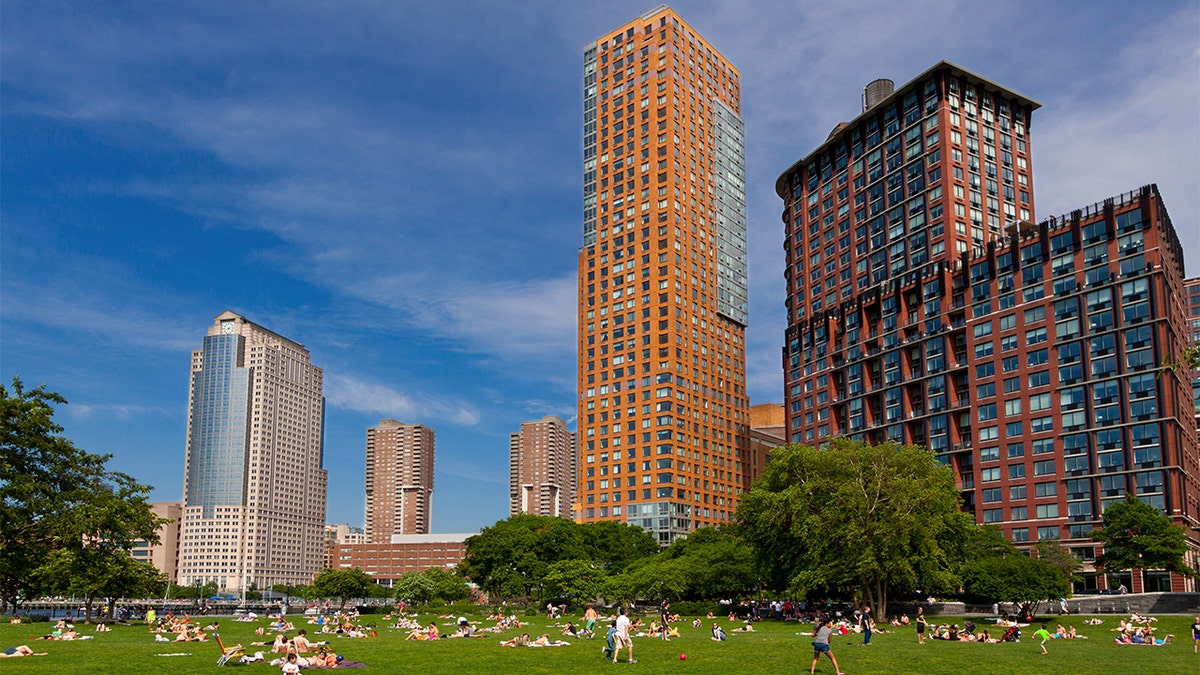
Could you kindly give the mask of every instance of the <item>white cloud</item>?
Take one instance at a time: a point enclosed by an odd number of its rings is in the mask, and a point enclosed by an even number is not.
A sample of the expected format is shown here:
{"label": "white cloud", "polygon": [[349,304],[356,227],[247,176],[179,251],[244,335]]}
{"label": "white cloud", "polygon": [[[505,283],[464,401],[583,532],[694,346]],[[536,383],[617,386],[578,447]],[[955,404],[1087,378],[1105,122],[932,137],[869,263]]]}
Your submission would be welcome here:
{"label": "white cloud", "polygon": [[406,421],[438,419],[464,426],[472,426],[479,423],[481,417],[472,405],[456,398],[431,395],[417,392],[405,393],[388,386],[340,373],[327,373],[324,382],[324,393],[329,404],[346,410]]}
{"label": "white cloud", "polygon": [[106,418],[124,422],[136,420],[143,420],[148,417],[160,417],[172,419],[177,418],[177,411],[158,406],[147,406],[127,404],[87,404],[71,403],[61,409],[65,414],[76,419],[97,418]]}

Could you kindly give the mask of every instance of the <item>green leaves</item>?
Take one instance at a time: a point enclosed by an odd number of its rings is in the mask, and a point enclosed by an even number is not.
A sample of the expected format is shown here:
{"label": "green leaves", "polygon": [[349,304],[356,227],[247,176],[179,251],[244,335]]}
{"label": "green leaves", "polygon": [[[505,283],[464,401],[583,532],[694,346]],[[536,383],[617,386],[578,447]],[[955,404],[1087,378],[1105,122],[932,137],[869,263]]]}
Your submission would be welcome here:
{"label": "green leaves", "polygon": [[329,598],[338,598],[343,607],[348,599],[370,597],[374,582],[371,576],[358,567],[342,570],[326,569],[319,573],[312,584],[313,590],[318,597]]}
{"label": "green leaves", "polygon": [[1195,569],[1188,567],[1183,559],[1187,549],[1186,537],[1182,529],[1173,524],[1170,518],[1157,509],[1128,494],[1125,501],[1108,506],[1102,517],[1103,527],[1093,532],[1092,539],[1104,544],[1104,553],[1097,558],[1097,564],[1111,572],[1132,569],[1162,569],[1194,577],[1200,576]]}
{"label": "green leaves", "polygon": [[[581,588],[549,581],[552,573],[560,574],[569,561],[583,561],[596,566],[602,578],[626,568],[631,562],[655,553],[659,550],[654,538],[639,528],[611,521],[581,524],[562,518],[519,514],[485,529],[466,541],[466,557],[460,567],[464,575],[492,595],[500,597],[528,596],[555,600],[562,599],[560,592],[581,593]],[[563,563],[556,571],[553,566],[557,563]]]}
{"label": "green leaves", "polygon": [[[75,583],[110,594],[132,592],[138,582],[137,575],[108,578],[106,567],[116,571],[125,570],[122,559],[138,540],[158,543],[157,530],[164,521],[151,512],[147,500],[150,489],[129,476],[106,468],[110,455],[97,455],[76,448],[53,420],[54,405],[67,403],[61,396],[40,386],[27,391],[18,377],[13,379],[11,391],[0,385],[0,600],[14,606],[19,597],[37,593],[38,580],[51,578],[37,571],[44,563],[62,566]],[[115,578],[126,578],[124,591]]]}
{"label": "green leaves", "polygon": [[888,590],[938,590],[953,587],[955,569],[951,532],[962,523],[958,511],[958,494],[951,469],[938,465],[932,454],[922,448],[889,444],[877,446],[836,438],[828,451],[796,444],[775,450],[765,472],[742,500],[736,517],[747,540],[754,546],[771,586],[778,588],[789,586],[797,590],[826,590],[848,585],[861,590],[883,615]]}

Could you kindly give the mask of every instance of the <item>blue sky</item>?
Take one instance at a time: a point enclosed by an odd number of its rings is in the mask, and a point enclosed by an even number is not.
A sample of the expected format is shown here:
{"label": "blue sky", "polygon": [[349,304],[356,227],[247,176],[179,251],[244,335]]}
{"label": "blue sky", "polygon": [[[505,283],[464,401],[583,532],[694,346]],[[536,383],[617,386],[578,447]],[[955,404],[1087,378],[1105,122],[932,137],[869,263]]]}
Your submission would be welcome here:
{"label": "blue sky", "polygon": [[[328,521],[362,524],[365,428],[386,416],[437,430],[433,531],[472,531],[507,514],[507,443],[521,421],[552,414],[574,421],[575,267],[581,236],[581,65],[584,43],[653,7],[654,0],[478,2],[72,2],[0,4],[0,377],[47,385],[71,401],[57,416],[78,446],[115,455],[111,465],[155,486],[154,499],[181,498],[189,359],[214,317],[227,308],[306,345],[327,377],[326,465],[330,474]],[[1157,181],[1196,276],[1200,262],[1200,3],[1159,2],[1134,10],[1126,2],[849,2],[764,0],[753,2],[682,1],[671,5],[741,70],[747,157],[751,319],[747,373],[752,402],[782,401],[783,253],[775,177],[823,140],[836,123],[857,116],[861,86],[880,76],[904,82],[945,58],[1042,102],[1031,127],[1037,218],[1060,214]]]}

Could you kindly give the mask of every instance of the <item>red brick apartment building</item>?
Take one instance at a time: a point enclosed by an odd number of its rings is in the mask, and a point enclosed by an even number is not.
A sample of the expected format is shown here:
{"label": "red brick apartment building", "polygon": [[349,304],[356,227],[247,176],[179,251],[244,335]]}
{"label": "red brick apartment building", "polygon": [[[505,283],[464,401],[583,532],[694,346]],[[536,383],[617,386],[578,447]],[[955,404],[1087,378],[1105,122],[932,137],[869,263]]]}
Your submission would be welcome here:
{"label": "red brick apartment building", "polygon": [[[792,442],[817,443],[837,434],[874,442],[895,441],[926,446],[956,471],[966,507],[980,522],[996,523],[1018,545],[1031,546],[1040,538],[1060,538],[1087,566],[1086,586],[1106,586],[1090,566],[1097,549],[1088,537],[1106,506],[1132,492],[1177,520],[1190,533],[1193,564],[1200,550],[1200,471],[1192,394],[1186,374],[1156,377],[1158,364],[1179,355],[1190,339],[1184,291],[1182,249],[1154,185],[1034,225],[1030,147],[1031,114],[1040,104],[953,64],[943,61],[899,88],[878,80],[864,91],[863,114],[837,127],[823,144],[779,176],[776,189],[784,204],[788,323],[784,353],[787,434]],[[1194,590],[1195,582],[1149,571],[1126,581],[1134,590]]]}

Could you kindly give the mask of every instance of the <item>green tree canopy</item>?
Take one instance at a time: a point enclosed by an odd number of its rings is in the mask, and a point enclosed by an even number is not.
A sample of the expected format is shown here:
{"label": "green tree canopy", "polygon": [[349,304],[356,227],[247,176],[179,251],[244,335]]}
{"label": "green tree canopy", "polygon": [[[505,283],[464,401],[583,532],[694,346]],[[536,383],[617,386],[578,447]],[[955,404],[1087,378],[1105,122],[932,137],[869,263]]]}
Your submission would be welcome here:
{"label": "green tree canopy", "polygon": [[607,575],[625,568],[633,561],[659,551],[654,538],[639,528],[614,522],[579,524],[563,518],[519,514],[483,530],[466,541],[466,554],[459,568],[465,577],[473,581],[490,594],[503,597],[523,596],[542,599],[551,565],[560,561],[577,560],[592,561]]}
{"label": "green tree canopy", "polygon": [[13,379],[11,390],[0,385],[0,610],[15,605],[21,597],[33,593],[36,580],[46,578],[37,571],[57,550],[73,551],[73,556],[59,556],[59,563],[73,560],[81,574],[101,575],[98,562],[129,551],[137,539],[157,543],[157,529],[164,521],[151,513],[147,499],[150,487],[141,485],[125,474],[108,470],[105,465],[112,455],[97,455],[76,448],[70,440],[60,435],[62,427],[53,421],[54,405],[67,403],[63,397],[40,386],[27,391],[18,377]]}
{"label": "green tree canopy", "polygon": [[1071,589],[1069,577],[1062,570],[1046,560],[1032,558],[1016,549],[1010,554],[973,560],[964,567],[962,574],[966,593],[990,602],[1007,602],[1020,604],[1022,616],[1032,616],[1036,611],[1037,604],[1043,600],[1068,596]]}
{"label": "green tree canopy", "polygon": [[1056,568],[1069,583],[1080,580],[1078,573],[1082,568],[1082,563],[1056,538],[1040,539],[1036,546],[1037,558],[1048,563]]}
{"label": "green tree canopy", "polygon": [[403,574],[393,589],[396,600],[412,604],[425,604],[431,601],[450,603],[468,599],[470,591],[465,579],[455,571],[438,568],[430,568],[424,571]]}
{"label": "green tree canopy", "polygon": [[605,580],[608,576],[602,566],[593,561],[581,559],[568,559],[557,561],[549,565],[544,582],[544,592],[542,600],[566,603],[576,605],[592,602],[601,594]]}
{"label": "green tree canopy", "polygon": [[1097,559],[1097,564],[1110,572],[1133,569],[1160,569],[1195,577],[1198,571],[1187,566],[1183,559],[1187,549],[1186,536],[1182,529],[1174,524],[1164,513],[1129,494],[1124,501],[1107,506],[1102,517],[1102,528],[1092,532],[1092,538],[1104,545],[1104,551]]}
{"label": "green tree canopy", "polygon": [[848,586],[859,590],[880,616],[885,616],[888,591],[924,589],[938,592],[956,587],[961,535],[970,519],[958,511],[958,493],[951,469],[938,464],[932,454],[923,448],[890,444],[876,446],[846,439],[835,439],[827,451],[797,444],[776,449],[764,473],[743,498],[736,513],[744,538],[754,547],[768,580],[778,588],[788,586],[800,590],[832,589]]}
{"label": "green tree canopy", "polygon": [[397,580],[394,588],[395,598],[398,602],[404,602],[410,604],[427,604],[434,596],[434,582],[422,572],[411,572],[403,575]]}
{"label": "green tree canopy", "polygon": [[681,599],[697,600],[706,599],[731,599],[750,594],[758,584],[757,566],[753,548],[734,532],[733,528],[715,528],[707,527],[698,529],[685,538],[678,540],[661,553],[665,558],[686,560],[690,569],[688,586]]}
{"label": "green tree canopy", "polygon": [[340,607],[344,607],[347,601],[352,598],[369,598],[374,581],[372,577],[360,568],[355,567],[350,569],[338,570],[327,568],[317,575],[312,586],[318,597],[329,598],[338,598],[340,602]]}

